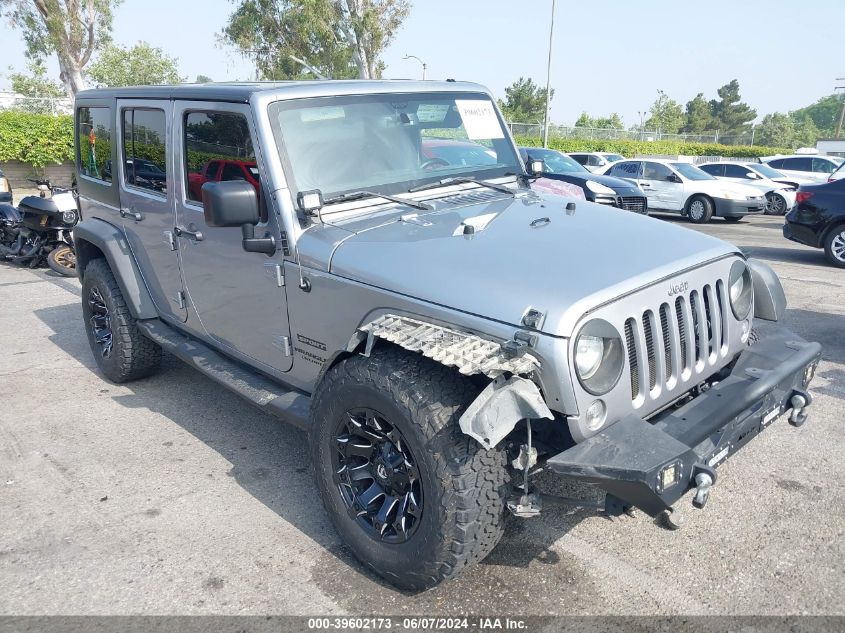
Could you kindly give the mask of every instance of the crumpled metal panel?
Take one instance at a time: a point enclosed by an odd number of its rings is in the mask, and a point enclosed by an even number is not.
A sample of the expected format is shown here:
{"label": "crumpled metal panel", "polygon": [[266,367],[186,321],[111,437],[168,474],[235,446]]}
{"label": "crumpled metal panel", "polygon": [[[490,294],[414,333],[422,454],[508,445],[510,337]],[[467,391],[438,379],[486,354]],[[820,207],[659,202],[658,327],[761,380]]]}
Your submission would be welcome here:
{"label": "crumpled metal panel", "polygon": [[502,377],[493,380],[470,405],[462,415],[459,422],[462,431],[476,440],[487,448],[494,447],[511,432],[518,422],[523,419],[554,419],[554,416],[544,401],[537,386],[531,381],[517,376],[513,376],[506,380]]}
{"label": "crumpled metal panel", "polygon": [[373,336],[392,342],[407,350],[419,353],[444,365],[456,367],[460,373],[467,375],[483,374],[491,378],[495,378],[507,372],[517,375],[525,375],[539,368],[539,360],[527,352],[516,356],[509,356],[497,342],[487,340],[477,336],[453,330],[407,317],[387,314],[361,327],[361,331]]}

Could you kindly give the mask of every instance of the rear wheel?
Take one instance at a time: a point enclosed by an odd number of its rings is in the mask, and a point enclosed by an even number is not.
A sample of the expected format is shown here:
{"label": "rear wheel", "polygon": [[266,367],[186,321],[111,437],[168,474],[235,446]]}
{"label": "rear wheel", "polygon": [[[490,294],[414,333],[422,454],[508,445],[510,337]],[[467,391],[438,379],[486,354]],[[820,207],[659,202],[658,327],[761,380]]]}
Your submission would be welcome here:
{"label": "rear wheel", "polygon": [[713,214],[713,204],[711,200],[704,196],[696,195],[691,198],[687,204],[687,215],[693,223],[703,224],[709,222]]}
{"label": "rear wheel", "polygon": [[845,268],[845,223],[833,228],[827,236],[825,240],[825,253],[833,265],[841,268]]}
{"label": "rear wheel", "polygon": [[47,260],[48,266],[54,271],[64,276],[73,277],[77,276],[76,267],[76,256],[74,250],[68,245],[61,245],[48,253]]}
{"label": "rear wheel", "polygon": [[157,369],[161,360],[161,348],[155,343],[142,335],[129,311],[116,280],[106,261],[100,257],[91,261],[86,267],[82,287],[82,301],[83,315],[90,346],[100,370],[111,382],[120,383],[145,377]]}
{"label": "rear wheel", "polygon": [[392,347],[374,351],[370,358],[353,356],[331,369],[315,391],[310,442],[317,481],[325,507],[338,533],[361,562],[398,587],[415,590],[430,587],[484,558],[498,542],[502,534],[509,480],[504,451],[485,449],[459,430],[458,417],[479,392],[471,380],[433,361]]}

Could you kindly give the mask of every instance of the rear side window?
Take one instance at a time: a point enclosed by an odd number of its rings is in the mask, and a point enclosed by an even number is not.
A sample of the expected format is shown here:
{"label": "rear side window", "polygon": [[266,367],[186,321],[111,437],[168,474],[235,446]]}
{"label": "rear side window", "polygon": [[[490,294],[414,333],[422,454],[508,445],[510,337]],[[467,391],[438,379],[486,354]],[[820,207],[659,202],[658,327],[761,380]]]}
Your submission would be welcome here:
{"label": "rear side window", "polygon": [[616,164],[612,167],[610,175],[621,178],[636,179],[638,176],[640,162],[626,162]]}
{"label": "rear side window", "polygon": [[586,155],[580,154],[571,154],[570,156],[577,162],[582,165],[586,165],[587,163],[588,158]]}
{"label": "rear side window", "polygon": [[82,107],[77,110],[78,162],[78,171],[80,175],[108,182],[112,181],[112,174],[109,168],[111,161],[111,146],[112,124],[109,107]]}
{"label": "rear side window", "polygon": [[812,162],[813,164],[812,171],[819,173],[831,173],[835,171],[836,167],[833,163],[827,160],[818,158],[813,158]]}
{"label": "rear side window", "polygon": [[[251,174],[257,180],[257,165],[247,120],[243,114],[215,111],[195,111],[186,113],[184,123],[185,171],[187,198],[192,201],[202,202],[202,185],[210,179],[235,180],[247,180],[245,173]],[[225,161],[223,169],[218,171],[213,165],[217,161]],[[260,198],[259,188],[255,183],[256,193]]]}
{"label": "rear side window", "polygon": [[803,158],[789,158],[781,160],[781,166],[783,169],[797,171],[812,171],[812,161],[810,157]]}
{"label": "rear side window", "polygon": [[725,175],[728,177],[740,179],[750,179],[752,178],[748,175],[749,171],[746,167],[739,165],[725,165]]}
{"label": "rear side window", "polygon": [[698,168],[714,176],[720,176],[724,175],[724,165],[717,165],[712,164],[708,165],[699,165]]}
{"label": "rear side window", "polygon": [[165,154],[166,122],[164,111],[159,109],[125,109],[123,113],[123,158],[125,184],[160,194],[165,194],[167,186],[167,174]]}
{"label": "rear side window", "polygon": [[650,162],[645,162],[643,172],[643,180],[667,181],[672,174],[671,170],[663,164]]}

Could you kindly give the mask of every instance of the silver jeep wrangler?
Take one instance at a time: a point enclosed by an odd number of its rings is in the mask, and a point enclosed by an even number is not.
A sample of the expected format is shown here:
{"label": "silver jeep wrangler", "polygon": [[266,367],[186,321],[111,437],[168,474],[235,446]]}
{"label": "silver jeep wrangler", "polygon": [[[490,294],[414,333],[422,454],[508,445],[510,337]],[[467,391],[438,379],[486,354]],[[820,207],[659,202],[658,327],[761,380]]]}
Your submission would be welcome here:
{"label": "silver jeep wrangler", "polygon": [[78,181],[84,220],[74,229],[86,329],[99,369],[114,383],[142,378],[156,369],[164,349],[258,407],[308,431],[319,494],[338,532],[362,562],[401,588],[425,588],[451,577],[489,553],[502,535],[505,512],[533,517],[545,498],[534,490],[529,476],[543,469],[606,491],[602,511],[616,515],[635,507],[673,522],[672,506],[690,490],[701,508],[716,480],[715,467],[783,413],[796,426],[804,422],[820,346],[778,328],[762,339],[753,328],[753,318],[777,321],[785,309],[785,296],[775,273],[725,242],[648,217],[531,191],[532,178],[543,165],[524,165],[489,92],[472,83],[329,81],[133,88],[82,91],[75,101]]}

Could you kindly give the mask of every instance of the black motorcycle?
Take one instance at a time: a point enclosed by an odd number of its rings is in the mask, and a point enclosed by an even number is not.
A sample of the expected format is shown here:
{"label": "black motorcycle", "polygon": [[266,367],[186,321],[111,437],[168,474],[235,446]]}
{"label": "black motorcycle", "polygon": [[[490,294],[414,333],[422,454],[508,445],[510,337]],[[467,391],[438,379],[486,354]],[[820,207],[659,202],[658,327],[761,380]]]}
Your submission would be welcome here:
{"label": "black motorcycle", "polygon": [[71,277],[76,275],[76,256],[73,246],[72,229],[79,222],[80,214],[75,190],[51,186],[50,180],[31,180],[38,186],[40,196],[28,196],[22,199],[17,208],[9,204],[0,204],[0,259],[36,268],[45,264],[59,274]]}

